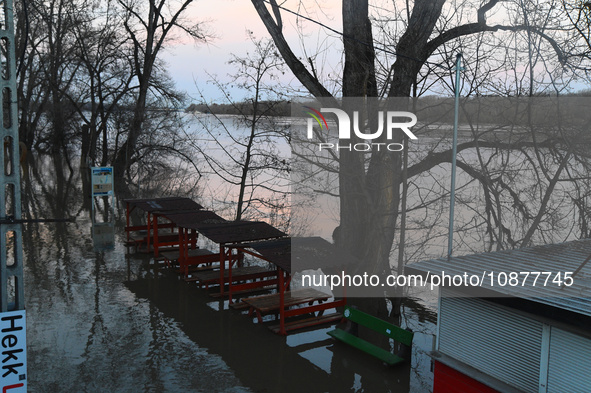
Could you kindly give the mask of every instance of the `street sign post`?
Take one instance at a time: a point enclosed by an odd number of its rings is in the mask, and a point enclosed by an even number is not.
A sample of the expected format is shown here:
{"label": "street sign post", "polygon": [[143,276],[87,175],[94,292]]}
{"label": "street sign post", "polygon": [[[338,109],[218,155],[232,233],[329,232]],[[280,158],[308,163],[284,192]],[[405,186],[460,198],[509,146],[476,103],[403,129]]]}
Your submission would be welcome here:
{"label": "street sign post", "polygon": [[[108,209],[105,205],[105,214],[109,211],[114,212],[114,198],[113,175],[113,167],[91,167],[91,175],[92,219],[95,224],[95,209],[96,197],[110,197],[110,206]],[[113,221],[112,214],[109,216],[109,220],[104,219],[109,222]],[[108,202],[105,199],[105,204]]]}

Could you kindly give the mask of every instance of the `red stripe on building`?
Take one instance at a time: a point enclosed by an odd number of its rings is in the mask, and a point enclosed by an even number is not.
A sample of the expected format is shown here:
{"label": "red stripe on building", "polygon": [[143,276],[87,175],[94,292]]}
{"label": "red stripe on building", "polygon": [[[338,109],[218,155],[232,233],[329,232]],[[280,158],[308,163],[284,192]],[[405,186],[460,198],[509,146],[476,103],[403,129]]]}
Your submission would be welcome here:
{"label": "red stripe on building", "polygon": [[499,392],[469,377],[458,371],[439,362],[435,361],[433,393],[456,393],[460,392],[465,393],[499,393]]}

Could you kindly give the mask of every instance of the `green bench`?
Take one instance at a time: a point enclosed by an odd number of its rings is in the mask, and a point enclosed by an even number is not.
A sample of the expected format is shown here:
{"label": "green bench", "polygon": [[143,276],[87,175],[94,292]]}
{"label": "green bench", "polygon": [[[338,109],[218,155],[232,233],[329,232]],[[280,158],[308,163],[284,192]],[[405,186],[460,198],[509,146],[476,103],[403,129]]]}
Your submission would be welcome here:
{"label": "green bench", "polygon": [[[344,317],[351,322],[352,328],[348,331],[337,328],[326,333],[334,338],[350,345],[378,358],[389,365],[393,365],[404,362],[410,359],[410,350],[414,333],[394,325],[354,308],[347,306],[344,311]],[[357,336],[356,332],[357,328],[356,324],[361,325],[384,335],[403,345],[398,355],[368,342]]]}

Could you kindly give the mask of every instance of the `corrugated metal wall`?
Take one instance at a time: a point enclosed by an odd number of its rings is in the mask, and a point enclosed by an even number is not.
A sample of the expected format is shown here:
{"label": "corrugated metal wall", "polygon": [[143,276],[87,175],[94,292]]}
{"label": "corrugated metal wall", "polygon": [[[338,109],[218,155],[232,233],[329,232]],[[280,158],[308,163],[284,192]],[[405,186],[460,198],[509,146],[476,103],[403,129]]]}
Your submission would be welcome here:
{"label": "corrugated metal wall", "polygon": [[559,329],[553,327],[551,331],[550,350],[548,376],[548,393],[587,393],[591,392],[591,340],[587,338]]}
{"label": "corrugated metal wall", "polygon": [[[482,299],[443,297],[441,301],[440,317],[439,350],[443,353],[463,362],[497,379],[526,392],[539,393],[540,360],[542,337],[542,323],[530,319]],[[442,292],[446,296],[453,294],[450,290]]]}

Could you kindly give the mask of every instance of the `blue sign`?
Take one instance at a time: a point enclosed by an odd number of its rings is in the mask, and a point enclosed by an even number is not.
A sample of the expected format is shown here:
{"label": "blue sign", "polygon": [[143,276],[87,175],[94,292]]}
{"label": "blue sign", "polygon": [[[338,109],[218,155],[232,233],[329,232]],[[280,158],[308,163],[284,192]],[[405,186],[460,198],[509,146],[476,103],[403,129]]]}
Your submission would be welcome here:
{"label": "blue sign", "polygon": [[0,313],[0,356],[1,360],[0,367],[0,382],[1,392],[5,393],[19,393],[27,391],[26,368],[26,318],[24,310]]}
{"label": "blue sign", "polygon": [[113,167],[92,167],[91,170],[92,196],[102,196],[113,195]]}

